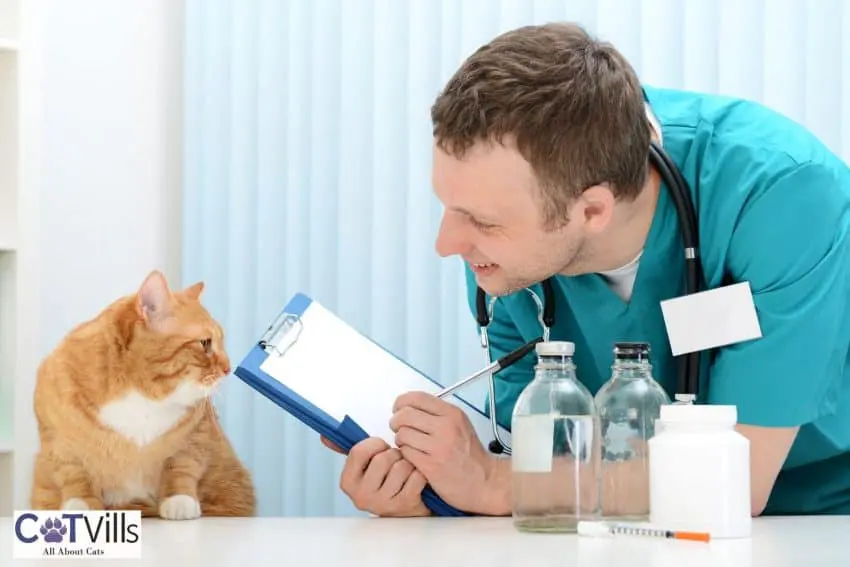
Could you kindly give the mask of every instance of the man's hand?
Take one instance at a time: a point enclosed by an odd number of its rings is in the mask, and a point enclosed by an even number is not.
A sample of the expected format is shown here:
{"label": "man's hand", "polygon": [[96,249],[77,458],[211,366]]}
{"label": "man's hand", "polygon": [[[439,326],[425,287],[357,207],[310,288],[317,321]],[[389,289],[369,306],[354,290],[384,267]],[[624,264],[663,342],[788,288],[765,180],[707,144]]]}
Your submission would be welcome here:
{"label": "man's hand", "polygon": [[391,428],[396,434],[395,440],[403,457],[421,471],[433,489],[446,501],[456,507],[472,513],[495,515],[505,515],[510,513],[510,490],[509,461],[500,462],[488,453],[479,440],[465,413],[458,407],[432,395],[422,392],[411,392],[398,397],[390,423]]}
{"label": "man's hand", "polygon": [[345,452],[338,446],[325,437],[320,435],[320,439],[323,444],[330,449],[340,454],[345,454]]}
{"label": "man's hand", "polygon": [[[403,459],[399,450],[391,447],[380,438],[368,438],[354,446],[346,459],[340,479],[340,487],[359,510],[369,512],[379,516],[408,517],[430,515],[430,511],[422,502],[421,493],[427,483],[423,474],[416,470],[411,463]],[[322,443],[336,452],[342,453],[341,449],[322,436]]]}

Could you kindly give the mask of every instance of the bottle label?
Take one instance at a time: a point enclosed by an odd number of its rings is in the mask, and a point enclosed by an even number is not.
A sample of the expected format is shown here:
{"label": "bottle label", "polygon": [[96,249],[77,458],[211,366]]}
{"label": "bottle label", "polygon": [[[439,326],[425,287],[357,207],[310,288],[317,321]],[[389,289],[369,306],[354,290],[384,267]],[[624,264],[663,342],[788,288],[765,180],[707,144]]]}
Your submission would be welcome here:
{"label": "bottle label", "polygon": [[511,431],[512,449],[511,459],[513,472],[532,472],[543,473],[552,471],[555,421],[552,415],[531,415],[529,416],[518,416],[514,418]]}

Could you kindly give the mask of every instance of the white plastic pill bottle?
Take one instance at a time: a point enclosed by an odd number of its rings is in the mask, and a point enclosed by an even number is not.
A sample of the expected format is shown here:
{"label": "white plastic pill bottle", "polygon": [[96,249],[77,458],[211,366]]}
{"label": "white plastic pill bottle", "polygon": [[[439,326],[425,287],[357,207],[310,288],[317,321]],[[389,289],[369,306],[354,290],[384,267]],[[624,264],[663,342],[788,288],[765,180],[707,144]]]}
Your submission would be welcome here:
{"label": "white plastic pill bottle", "polygon": [[661,407],[656,435],[649,440],[650,522],[660,528],[674,530],[708,532],[712,538],[745,538],[751,535],[750,441],[734,429],[737,421],[737,410],[735,406],[713,405],[670,404]]}

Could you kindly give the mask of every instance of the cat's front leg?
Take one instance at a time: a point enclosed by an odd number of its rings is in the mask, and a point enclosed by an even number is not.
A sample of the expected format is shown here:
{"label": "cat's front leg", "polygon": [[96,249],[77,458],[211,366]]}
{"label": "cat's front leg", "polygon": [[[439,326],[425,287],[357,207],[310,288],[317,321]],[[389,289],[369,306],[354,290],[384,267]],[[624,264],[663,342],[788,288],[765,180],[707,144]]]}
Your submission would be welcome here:
{"label": "cat's front leg", "polygon": [[201,517],[201,509],[198,497],[198,483],[203,471],[203,467],[197,455],[186,452],[177,454],[169,459],[163,472],[159,508],[160,517],[171,520],[180,520],[195,519]]}
{"label": "cat's front leg", "polygon": [[90,510],[104,510],[104,504],[101,497],[97,495],[90,477],[82,464],[75,460],[60,460],[53,462],[54,473],[53,478],[60,495],[61,509],[81,511]]}

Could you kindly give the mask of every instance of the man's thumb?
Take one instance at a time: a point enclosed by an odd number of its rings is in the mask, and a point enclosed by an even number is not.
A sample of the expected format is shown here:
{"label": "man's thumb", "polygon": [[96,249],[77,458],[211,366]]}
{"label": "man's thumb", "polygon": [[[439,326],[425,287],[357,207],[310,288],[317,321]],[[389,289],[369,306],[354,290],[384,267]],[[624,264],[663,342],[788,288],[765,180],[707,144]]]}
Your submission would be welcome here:
{"label": "man's thumb", "polygon": [[323,436],[320,436],[320,439],[323,445],[336,452],[342,454],[345,452],[339,447]]}

